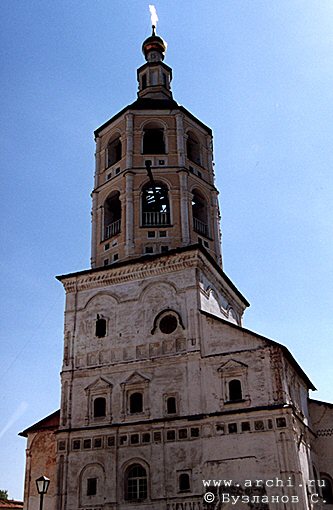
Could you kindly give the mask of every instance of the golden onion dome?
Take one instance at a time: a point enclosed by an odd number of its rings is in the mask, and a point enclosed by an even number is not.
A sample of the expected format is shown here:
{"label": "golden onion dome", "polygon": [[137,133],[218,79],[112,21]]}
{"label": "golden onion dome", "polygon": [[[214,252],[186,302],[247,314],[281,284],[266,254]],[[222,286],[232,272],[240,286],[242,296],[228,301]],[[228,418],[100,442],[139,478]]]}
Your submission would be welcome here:
{"label": "golden onion dome", "polygon": [[157,51],[161,56],[161,57],[163,61],[164,57],[166,51],[167,45],[165,41],[160,37],[156,35],[155,31],[155,27],[153,24],[152,29],[152,35],[145,40],[142,45],[142,51],[146,59],[147,60],[148,60],[148,56],[151,51]]}

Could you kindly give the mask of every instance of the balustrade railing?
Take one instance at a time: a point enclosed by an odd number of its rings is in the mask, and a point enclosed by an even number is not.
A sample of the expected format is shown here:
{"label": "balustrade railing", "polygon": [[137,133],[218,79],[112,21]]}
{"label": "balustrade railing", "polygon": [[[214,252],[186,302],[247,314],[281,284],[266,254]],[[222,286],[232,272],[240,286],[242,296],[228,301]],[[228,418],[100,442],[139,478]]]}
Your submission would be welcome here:
{"label": "balustrade railing", "polygon": [[149,227],[164,226],[170,224],[170,214],[167,212],[143,212],[143,226]]}
{"label": "balustrade railing", "polygon": [[200,234],[206,237],[208,237],[209,234],[208,229],[208,225],[200,220],[194,217],[193,218],[193,226],[195,231]]}
{"label": "balustrade railing", "polygon": [[120,219],[113,222],[105,227],[105,239],[106,239],[110,238],[120,233],[121,229],[121,219]]}

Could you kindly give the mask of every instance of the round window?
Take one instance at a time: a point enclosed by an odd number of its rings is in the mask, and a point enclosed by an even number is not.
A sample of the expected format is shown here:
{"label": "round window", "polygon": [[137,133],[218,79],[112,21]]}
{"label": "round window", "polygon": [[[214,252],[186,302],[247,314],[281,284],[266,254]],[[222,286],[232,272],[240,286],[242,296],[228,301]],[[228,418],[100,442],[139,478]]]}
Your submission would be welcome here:
{"label": "round window", "polygon": [[162,333],[166,334],[170,334],[175,331],[178,325],[178,321],[176,317],[173,315],[164,315],[166,316],[162,317],[159,323],[159,327]]}

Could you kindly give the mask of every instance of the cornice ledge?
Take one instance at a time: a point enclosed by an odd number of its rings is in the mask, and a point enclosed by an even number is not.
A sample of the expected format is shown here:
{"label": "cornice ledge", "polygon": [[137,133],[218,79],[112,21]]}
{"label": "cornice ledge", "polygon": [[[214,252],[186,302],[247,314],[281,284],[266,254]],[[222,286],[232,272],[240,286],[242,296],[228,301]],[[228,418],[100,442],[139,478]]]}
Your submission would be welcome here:
{"label": "cornice ledge", "polygon": [[71,293],[76,291],[86,290],[91,288],[102,287],[151,277],[158,276],[193,267],[197,267],[199,262],[199,250],[176,254],[164,258],[143,262],[135,263],[122,267],[107,268],[103,271],[99,272],[93,272],[82,275],[70,276],[62,281],[65,289],[66,293]]}

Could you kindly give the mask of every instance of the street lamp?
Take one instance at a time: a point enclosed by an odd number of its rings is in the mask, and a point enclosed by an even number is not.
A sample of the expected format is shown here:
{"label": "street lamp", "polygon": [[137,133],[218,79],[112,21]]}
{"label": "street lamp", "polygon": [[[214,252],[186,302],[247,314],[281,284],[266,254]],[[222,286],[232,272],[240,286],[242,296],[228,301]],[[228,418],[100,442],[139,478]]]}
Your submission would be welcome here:
{"label": "street lamp", "polygon": [[51,480],[44,476],[39,477],[41,478],[36,479],[36,482],[37,490],[40,496],[40,503],[39,510],[42,510],[43,508],[43,502],[44,494],[46,494]]}

